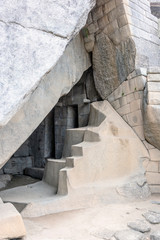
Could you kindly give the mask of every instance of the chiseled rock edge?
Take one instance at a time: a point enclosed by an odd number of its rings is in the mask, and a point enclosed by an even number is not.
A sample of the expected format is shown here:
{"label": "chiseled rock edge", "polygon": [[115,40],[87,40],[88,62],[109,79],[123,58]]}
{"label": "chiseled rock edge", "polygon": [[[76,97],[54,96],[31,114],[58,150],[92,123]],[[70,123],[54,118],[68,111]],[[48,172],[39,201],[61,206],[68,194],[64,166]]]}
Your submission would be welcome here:
{"label": "chiseled rock edge", "polygon": [[91,65],[90,61],[89,56],[84,47],[84,43],[82,38],[78,35],[67,47],[63,55],[58,62],[54,68],[43,77],[40,83],[36,89],[31,95],[29,100],[24,105],[8,123],[8,124],[0,129],[0,134],[1,138],[0,143],[0,169],[12,155],[36,128],[44,118],[51,110],[57,102],[61,96],[68,93],[73,86],[81,77],[84,71],[88,69]]}
{"label": "chiseled rock edge", "polygon": [[[95,4],[95,0],[76,1],[74,0],[67,1],[62,0],[58,1],[48,1],[43,0],[36,3],[30,0],[26,1],[14,1],[13,4],[8,0],[1,4],[0,5],[0,30],[1,34],[0,47],[0,67],[1,71],[0,78],[0,126],[4,126],[16,113],[30,97],[31,93],[35,90],[44,75],[54,67],[64,52],[67,45],[85,24],[90,10],[92,9]],[[0,0],[1,3],[4,0]]]}

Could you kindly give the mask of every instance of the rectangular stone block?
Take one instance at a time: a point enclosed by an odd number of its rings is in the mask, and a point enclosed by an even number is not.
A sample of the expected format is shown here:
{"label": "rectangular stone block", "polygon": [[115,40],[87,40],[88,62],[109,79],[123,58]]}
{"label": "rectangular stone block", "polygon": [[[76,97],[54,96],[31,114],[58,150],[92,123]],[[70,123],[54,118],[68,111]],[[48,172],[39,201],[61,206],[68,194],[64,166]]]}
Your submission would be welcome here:
{"label": "rectangular stone block", "polygon": [[160,161],[160,151],[159,150],[155,148],[156,149],[150,149],[149,151],[150,157],[152,161]]}
{"label": "rectangular stone block", "polygon": [[120,98],[119,97],[119,101],[120,107],[121,107],[127,104],[127,98],[128,97],[124,96]]}
{"label": "rectangular stone block", "polygon": [[92,23],[87,27],[90,34],[92,34],[96,32],[96,30],[97,32],[99,28],[97,23],[95,22],[94,24]]}
{"label": "rectangular stone block", "polygon": [[105,4],[104,13],[106,13],[106,14],[110,12],[111,11],[116,8],[116,5],[115,0],[113,0],[109,1],[109,2]]}
{"label": "rectangular stone block", "polygon": [[131,94],[129,94],[125,97],[127,97],[127,103],[130,103],[134,101],[135,100],[134,95],[132,92]]}
{"label": "rectangular stone block", "polygon": [[113,101],[112,104],[113,108],[117,110],[118,109],[120,108],[120,104],[119,100],[115,100],[117,101]]}
{"label": "rectangular stone block", "polygon": [[122,95],[125,96],[129,94],[130,93],[129,82],[130,81],[124,81],[122,84]]}
{"label": "rectangular stone block", "polygon": [[111,0],[99,0],[96,2],[97,6],[105,5],[104,4],[106,3],[110,1]]}
{"label": "rectangular stone block", "polygon": [[126,115],[128,116],[127,117],[129,125],[135,127],[133,126],[138,126],[143,125],[143,119],[141,110],[139,110],[134,112]]}
{"label": "rectangular stone block", "polygon": [[127,114],[130,113],[130,105],[128,104],[126,105],[125,105],[122,107],[118,109],[117,110],[118,113],[122,116]]}
{"label": "rectangular stone block", "polygon": [[118,25],[117,20],[115,20],[111,22],[105,27],[104,32],[105,34],[110,35],[118,29]]}
{"label": "rectangular stone block", "polygon": [[143,99],[144,94],[143,91],[136,91],[138,92],[134,92],[134,95],[135,99]]}
{"label": "rectangular stone block", "polygon": [[160,103],[160,92],[148,92],[148,96],[147,101],[149,105],[159,105]]}
{"label": "rectangular stone block", "polygon": [[140,99],[139,99],[132,101],[130,104],[130,106],[131,112],[135,112],[134,111],[142,109],[142,100]]}
{"label": "rectangular stone block", "polygon": [[159,185],[160,183],[160,173],[156,173],[148,172],[147,171],[146,176],[148,184],[152,184]]}
{"label": "rectangular stone block", "polygon": [[158,162],[154,162],[150,161],[148,164],[147,169],[146,168],[147,172],[154,172],[158,173],[159,165],[159,163]]}
{"label": "rectangular stone block", "polygon": [[153,92],[160,92],[160,82],[149,82],[147,83],[148,91]]}
{"label": "rectangular stone block", "polygon": [[144,136],[144,132],[143,125],[134,127],[133,128],[139,138],[143,141],[145,139]]}
{"label": "rectangular stone block", "polygon": [[153,82],[157,82],[158,81],[159,83],[160,79],[160,73],[158,74],[148,74],[147,80],[150,82],[150,81]]}
{"label": "rectangular stone block", "polygon": [[130,36],[131,36],[130,28],[129,25],[126,25],[120,28],[121,37],[121,41],[127,40],[126,39]]}
{"label": "rectangular stone block", "polygon": [[126,14],[123,15],[119,17],[118,16],[117,22],[118,20],[118,25],[120,28],[128,24],[128,20]]}
{"label": "rectangular stone block", "polygon": [[160,192],[160,185],[150,185],[149,188],[150,186],[150,190],[152,194],[159,194]]}
{"label": "rectangular stone block", "polygon": [[96,8],[92,11],[92,15],[93,21],[96,21],[102,17],[103,17],[103,13],[102,6]]}
{"label": "rectangular stone block", "polygon": [[99,19],[98,22],[99,29],[101,29],[101,30],[105,28],[107,25],[108,24],[109,24],[108,16],[106,14],[105,16]]}

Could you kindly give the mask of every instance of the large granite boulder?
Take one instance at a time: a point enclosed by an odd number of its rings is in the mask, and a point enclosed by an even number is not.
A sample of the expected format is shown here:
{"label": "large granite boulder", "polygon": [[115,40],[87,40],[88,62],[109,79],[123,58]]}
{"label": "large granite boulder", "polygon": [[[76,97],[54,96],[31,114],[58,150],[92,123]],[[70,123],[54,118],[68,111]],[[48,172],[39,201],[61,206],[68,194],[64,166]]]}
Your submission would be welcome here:
{"label": "large granite boulder", "polygon": [[20,1],[0,0],[0,31],[1,35],[0,44],[0,100],[0,126],[5,125],[29,98],[30,94],[35,90],[43,76],[54,67],[57,62],[62,55],[67,45],[70,41],[79,31],[85,25],[89,11],[93,8],[96,0],[72,0],[68,1],[62,0],[57,1],[43,0],[39,1],[25,0]]}
{"label": "large granite boulder", "polygon": [[95,85],[97,90],[100,95],[102,99],[106,99],[122,82],[126,80],[128,75],[133,71],[134,71],[135,66],[135,62],[136,50],[134,42],[130,37],[126,40],[121,42],[118,46],[113,43],[104,33],[101,33],[96,36],[96,40],[93,51],[93,65]]}

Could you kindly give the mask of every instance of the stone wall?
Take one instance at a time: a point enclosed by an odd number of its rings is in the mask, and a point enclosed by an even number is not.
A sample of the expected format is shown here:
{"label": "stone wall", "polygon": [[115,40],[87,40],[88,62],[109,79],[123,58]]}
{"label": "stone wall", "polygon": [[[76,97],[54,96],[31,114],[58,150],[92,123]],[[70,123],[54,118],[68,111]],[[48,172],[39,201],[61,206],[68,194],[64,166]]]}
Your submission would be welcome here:
{"label": "stone wall", "polygon": [[144,91],[147,80],[147,71],[148,67],[159,66],[160,52],[159,50],[160,42],[158,35],[158,19],[151,14],[150,0],[97,0],[97,3],[95,7],[89,15],[86,27],[83,30],[83,34],[86,48],[88,52],[92,52],[92,59],[94,74],[94,79],[96,87],[102,99],[107,99],[128,124],[130,125],[144,144],[149,153],[150,159],[147,159],[143,162],[147,172],[146,176],[152,192],[160,192],[160,170],[159,166],[160,158],[159,150],[154,146],[148,143],[145,138],[144,131],[144,111],[143,107]]}

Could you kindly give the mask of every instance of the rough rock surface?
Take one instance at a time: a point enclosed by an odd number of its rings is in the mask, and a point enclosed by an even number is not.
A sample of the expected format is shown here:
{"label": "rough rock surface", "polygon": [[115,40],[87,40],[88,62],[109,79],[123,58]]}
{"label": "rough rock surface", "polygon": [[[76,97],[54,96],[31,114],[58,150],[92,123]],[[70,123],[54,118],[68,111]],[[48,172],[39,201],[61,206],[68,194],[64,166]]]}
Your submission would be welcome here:
{"label": "rough rock surface", "polygon": [[21,215],[18,212],[15,208],[11,203],[7,203],[5,204],[0,204],[0,239],[3,239],[8,238],[6,239],[20,238],[26,235],[26,232]]}
{"label": "rough rock surface", "polygon": [[0,169],[5,163],[26,140],[36,128],[43,120],[46,115],[51,111],[54,106],[58,101],[60,97],[68,93],[72,87],[81,77],[84,71],[86,71],[90,66],[90,60],[88,55],[84,47],[84,43],[82,37],[78,34],[69,44],[66,49],[62,57],[60,58],[55,67],[52,68],[51,71],[46,74],[45,75],[34,92],[30,97],[30,101],[27,101],[23,106],[8,123],[8,124],[0,129],[0,134],[1,138],[0,143]]}
{"label": "rough rock surface", "polygon": [[102,239],[109,240],[113,237],[115,232],[112,231],[107,229],[104,229],[98,232],[93,233],[92,235],[98,238]]}
{"label": "rough rock surface", "polygon": [[143,214],[143,215],[147,221],[153,224],[157,224],[160,223],[160,213],[152,211],[149,211]]}
{"label": "rough rock surface", "polygon": [[104,99],[118,87],[127,77],[134,69],[135,67],[135,62],[136,50],[134,42],[130,38],[125,41],[121,42],[118,46],[115,46],[111,40],[103,33],[101,33],[96,36],[96,40],[93,52],[93,65],[95,85],[98,92],[102,98],[103,99]]}
{"label": "rough rock surface", "polygon": [[141,233],[149,232],[151,229],[149,225],[144,221],[140,220],[136,220],[138,221],[128,223],[128,227],[129,227],[134,230],[136,231],[143,232]]}
{"label": "rough rock surface", "polygon": [[0,80],[0,125],[5,125],[28,98],[29,94],[36,88],[42,76],[50,70],[57,62],[64,51],[66,46],[73,37],[85,24],[89,12],[95,4],[95,0],[76,1],[74,0],[67,1],[61,0],[57,1],[43,0],[34,2],[33,0],[21,1],[0,0],[0,31],[1,35],[0,44],[1,47],[0,52],[0,67],[1,71]]}
{"label": "rough rock surface", "polygon": [[153,232],[150,236],[150,240],[160,240],[160,231],[157,231]]}
{"label": "rough rock surface", "polygon": [[[143,106],[144,110],[144,132],[146,140],[151,144],[159,149],[160,149],[160,91],[158,88],[159,82],[155,84],[157,85],[155,91],[153,92],[154,89],[150,89],[154,87],[152,87],[152,83],[150,81],[150,85],[147,83],[144,93],[144,102]],[[160,77],[159,80],[160,82]]]}
{"label": "rough rock surface", "polygon": [[143,174],[138,175],[140,176],[133,177],[128,180],[128,183],[124,184],[122,187],[118,187],[117,190],[119,194],[128,198],[139,198],[144,199],[150,196],[151,193],[145,177],[144,178]]}
{"label": "rough rock surface", "polygon": [[116,240],[144,240],[144,238],[143,234],[136,231],[130,230],[123,230],[118,232],[115,234],[115,236]]}

